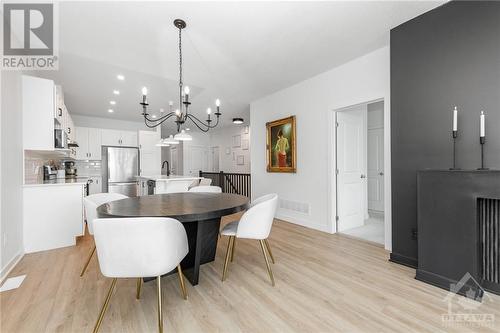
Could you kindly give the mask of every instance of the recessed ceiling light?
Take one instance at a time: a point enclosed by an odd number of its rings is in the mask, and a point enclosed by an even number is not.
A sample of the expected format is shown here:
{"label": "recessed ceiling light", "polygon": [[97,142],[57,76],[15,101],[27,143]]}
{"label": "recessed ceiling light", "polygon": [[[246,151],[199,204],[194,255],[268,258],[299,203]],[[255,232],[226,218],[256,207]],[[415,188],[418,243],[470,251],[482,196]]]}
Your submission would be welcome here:
{"label": "recessed ceiling light", "polygon": [[242,124],[244,122],[243,118],[233,118],[233,123],[236,124]]}
{"label": "recessed ceiling light", "polygon": [[125,78],[124,75],[118,74],[117,77],[118,80],[122,80],[122,82]]}
{"label": "recessed ceiling light", "polygon": [[110,113],[113,113],[115,111],[112,109],[108,109],[109,114]]}
{"label": "recessed ceiling light", "polygon": [[113,101],[113,100],[109,102],[111,105],[115,105],[116,103],[116,101]]}
{"label": "recessed ceiling light", "polygon": [[154,120],[157,116],[156,115],[152,115],[152,117]]}
{"label": "recessed ceiling light", "polygon": [[186,128],[186,131],[190,131],[190,128]]}
{"label": "recessed ceiling light", "polygon": [[118,90],[113,90],[113,94],[118,95],[120,95],[120,91]]}

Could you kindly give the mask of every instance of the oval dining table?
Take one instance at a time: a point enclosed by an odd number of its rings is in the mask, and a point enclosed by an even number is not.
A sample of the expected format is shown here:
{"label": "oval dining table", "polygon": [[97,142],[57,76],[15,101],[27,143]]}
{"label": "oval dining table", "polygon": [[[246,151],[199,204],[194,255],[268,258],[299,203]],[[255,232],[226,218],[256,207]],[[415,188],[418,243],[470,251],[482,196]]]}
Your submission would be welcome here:
{"label": "oval dining table", "polygon": [[[97,208],[98,217],[103,218],[146,217],[169,217],[179,220],[183,225],[187,234],[189,249],[187,256],[182,260],[181,265],[184,274],[192,285],[198,285],[200,265],[214,261],[216,252],[221,217],[242,211],[248,208],[249,201],[247,197],[235,194],[225,193],[200,193],[186,192],[183,193],[159,194],[128,198],[110,202],[102,205]],[[150,280],[145,277],[145,281]]]}

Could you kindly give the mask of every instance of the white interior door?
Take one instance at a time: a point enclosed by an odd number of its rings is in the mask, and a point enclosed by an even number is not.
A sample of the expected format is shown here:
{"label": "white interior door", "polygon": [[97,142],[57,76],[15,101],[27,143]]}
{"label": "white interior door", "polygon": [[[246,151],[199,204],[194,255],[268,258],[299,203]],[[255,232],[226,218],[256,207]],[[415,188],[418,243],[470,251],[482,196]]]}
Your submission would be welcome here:
{"label": "white interior door", "polygon": [[384,210],[384,176],[383,172],[384,168],[384,146],[383,148],[384,140],[384,128],[374,128],[372,129],[368,129],[368,163],[367,161],[368,169],[368,209],[383,212]]}
{"label": "white interior door", "polygon": [[159,175],[161,172],[161,148],[156,145],[160,139],[160,131],[139,131],[139,135],[140,161],[141,175]]}
{"label": "white interior door", "polygon": [[208,170],[208,148],[201,146],[189,146],[189,154],[188,152],[189,160],[189,176],[197,176],[200,170],[204,171]]}
{"label": "white interior door", "polygon": [[366,131],[365,127],[366,111],[366,106],[351,109],[347,111],[337,112],[337,200],[338,232],[363,225],[367,211],[366,188]]}

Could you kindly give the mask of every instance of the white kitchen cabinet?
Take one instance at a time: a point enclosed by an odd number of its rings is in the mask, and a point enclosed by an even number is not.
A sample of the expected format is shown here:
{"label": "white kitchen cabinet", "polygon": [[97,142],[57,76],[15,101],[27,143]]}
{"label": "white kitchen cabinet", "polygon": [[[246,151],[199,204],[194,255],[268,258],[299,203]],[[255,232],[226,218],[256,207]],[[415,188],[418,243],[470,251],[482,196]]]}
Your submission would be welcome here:
{"label": "white kitchen cabinet", "polygon": [[102,145],[111,146],[124,146],[137,147],[137,133],[134,131],[124,131],[108,129],[102,129]]}
{"label": "white kitchen cabinet", "polygon": [[75,137],[77,143],[80,146],[76,148],[76,159],[81,160],[101,160],[101,148],[102,144],[101,137],[101,129],[93,128],[79,127],[75,127],[76,136]]}
{"label": "white kitchen cabinet", "polygon": [[121,140],[122,140],[121,143],[122,146],[126,146],[137,147],[138,145],[138,137],[137,132],[133,131],[122,131],[121,134],[122,135]]}
{"label": "white kitchen cabinet", "polygon": [[84,184],[75,184],[25,185],[23,189],[23,230],[24,252],[29,253],[54,249],[67,246],[71,246],[76,244],[76,237],[84,234],[83,207]]}
{"label": "white kitchen cabinet", "polygon": [[101,160],[101,148],[102,144],[101,129],[93,128],[89,128],[88,131],[88,142],[89,158],[92,160]]}
{"label": "white kitchen cabinet", "polygon": [[54,130],[55,94],[54,81],[30,76],[22,76],[22,82],[23,138],[23,148],[30,150],[54,150]]}
{"label": "white kitchen cabinet", "polygon": [[90,177],[89,178],[89,195],[98,193],[102,193],[102,177],[98,176],[92,176]]}
{"label": "white kitchen cabinet", "polygon": [[102,145],[109,146],[116,146],[120,145],[121,135],[121,131],[118,130],[104,129],[102,131]]}
{"label": "white kitchen cabinet", "polygon": [[138,138],[139,138],[140,160],[140,175],[159,175],[161,172],[161,148],[156,145],[161,138],[161,135],[159,131],[139,131]]}
{"label": "white kitchen cabinet", "polygon": [[62,88],[60,85],[54,85],[54,98],[55,106],[53,110],[54,114],[54,119],[55,119],[61,124],[61,126],[64,121],[64,98]]}

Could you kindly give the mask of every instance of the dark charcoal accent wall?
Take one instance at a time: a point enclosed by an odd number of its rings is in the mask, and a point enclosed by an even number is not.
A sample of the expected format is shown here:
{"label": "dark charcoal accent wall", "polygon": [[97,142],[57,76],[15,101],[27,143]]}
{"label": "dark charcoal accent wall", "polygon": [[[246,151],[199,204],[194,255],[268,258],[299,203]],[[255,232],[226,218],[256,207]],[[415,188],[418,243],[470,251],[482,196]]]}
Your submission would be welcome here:
{"label": "dark charcoal accent wall", "polygon": [[453,105],[457,105],[459,110],[459,136],[457,142],[457,166],[464,169],[476,169],[480,163],[479,136],[479,112],[484,109],[486,116],[486,130],[485,163],[487,167],[500,169],[500,2],[453,1],[403,24],[391,30],[391,98],[392,208],[392,236],[393,252],[390,259],[404,264],[415,265],[417,261],[417,241],[414,234],[417,226],[417,212],[416,171],[429,168],[442,169],[451,167],[452,159],[451,125]]}

